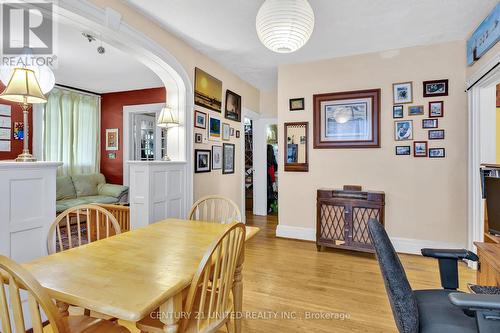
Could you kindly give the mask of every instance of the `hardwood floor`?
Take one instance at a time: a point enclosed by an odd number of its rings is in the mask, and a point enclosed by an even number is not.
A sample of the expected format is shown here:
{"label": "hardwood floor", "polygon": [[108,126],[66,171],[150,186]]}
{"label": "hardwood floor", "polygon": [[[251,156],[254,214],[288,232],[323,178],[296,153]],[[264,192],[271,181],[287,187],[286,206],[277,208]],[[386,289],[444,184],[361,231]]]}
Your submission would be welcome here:
{"label": "hardwood floor", "polygon": [[[246,259],[243,272],[244,284],[244,309],[247,318],[243,319],[243,332],[288,332],[311,332],[320,333],[333,332],[340,333],[344,332],[397,333],[378,265],[373,255],[335,250],[316,251],[315,243],[276,238],[275,233],[278,218],[272,217],[247,216],[247,223],[261,228],[261,232],[246,245]],[[440,288],[437,262],[433,259],[410,255],[399,255],[414,289]],[[475,272],[461,264],[460,269],[461,289],[465,290],[467,282],[475,282]],[[122,323],[134,332],[138,332],[133,323]],[[326,319],[310,318],[314,316],[332,316]]]}

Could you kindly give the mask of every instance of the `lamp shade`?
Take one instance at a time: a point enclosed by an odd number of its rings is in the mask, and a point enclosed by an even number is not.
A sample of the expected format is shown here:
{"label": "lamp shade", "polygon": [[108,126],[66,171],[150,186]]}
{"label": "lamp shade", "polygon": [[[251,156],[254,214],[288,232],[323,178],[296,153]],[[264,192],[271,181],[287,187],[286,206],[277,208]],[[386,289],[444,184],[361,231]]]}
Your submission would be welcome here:
{"label": "lamp shade", "polygon": [[168,106],[164,106],[166,107],[163,107],[158,118],[157,125],[158,127],[162,127],[167,128],[178,126],[179,124],[178,120],[174,117],[172,108]]}
{"label": "lamp shade", "polygon": [[41,103],[46,103],[47,99],[42,92],[37,79],[33,70],[22,68],[16,68],[13,73],[5,90],[0,94],[0,98],[10,101],[22,103],[28,103],[32,104]]}
{"label": "lamp shade", "polygon": [[307,0],[266,0],[259,9],[256,19],[256,28],[259,39],[268,49],[278,53],[291,53],[301,48],[309,39],[313,31],[315,19],[313,10]]}

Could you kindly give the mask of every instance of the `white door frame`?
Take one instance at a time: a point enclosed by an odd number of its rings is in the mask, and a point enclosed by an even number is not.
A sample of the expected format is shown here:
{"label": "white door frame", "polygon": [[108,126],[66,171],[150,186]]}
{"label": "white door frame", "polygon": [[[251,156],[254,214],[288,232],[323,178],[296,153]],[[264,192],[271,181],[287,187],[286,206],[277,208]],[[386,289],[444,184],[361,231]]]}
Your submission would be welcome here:
{"label": "white door frame", "polygon": [[134,114],[139,113],[154,113],[158,116],[161,111],[162,107],[165,106],[165,103],[153,103],[149,104],[128,105],[123,107],[123,131],[122,135],[123,145],[123,185],[129,186],[130,182],[129,175],[129,166],[127,162],[130,160],[133,155],[133,143],[132,139],[133,133],[132,119]]}
{"label": "white door frame", "polygon": [[[496,85],[500,80],[500,67],[490,70],[500,62],[500,53],[495,56],[479,70],[471,76],[467,83],[467,87],[471,87],[475,83],[473,87],[468,90],[468,164],[467,168],[468,218],[468,236],[467,245],[469,250],[475,250],[474,241],[484,241],[484,208],[483,201],[481,197],[481,185],[479,169],[481,163],[490,162],[495,162],[496,156],[495,146],[496,144],[496,122],[492,122],[490,118],[495,117],[496,109]],[[491,108],[492,102],[495,107]]]}
{"label": "white door frame", "polygon": [[[276,126],[278,122],[277,118],[259,118],[253,122],[253,133],[254,137],[253,144],[254,148],[253,152],[254,174],[254,185],[253,183],[254,191],[253,214],[263,216],[268,215],[267,204],[267,130],[269,126],[275,124]],[[277,155],[275,159],[279,159]]]}
{"label": "white door frame", "polygon": [[[242,141],[240,145],[240,152],[241,174],[242,179],[241,186],[241,206],[240,208],[244,224],[246,220],[245,211],[246,213],[245,190],[245,143],[244,120],[246,118],[251,119],[253,123],[260,118],[260,114],[257,113],[249,109],[242,107],[241,125],[242,123],[241,132],[241,137]],[[255,151],[255,140],[252,140],[252,151]],[[255,199],[255,187],[253,185],[253,195]],[[253,165],[255,165],[255,156],[253,156]],[[253,181],[255,185],[255,179],[254,177]]]}

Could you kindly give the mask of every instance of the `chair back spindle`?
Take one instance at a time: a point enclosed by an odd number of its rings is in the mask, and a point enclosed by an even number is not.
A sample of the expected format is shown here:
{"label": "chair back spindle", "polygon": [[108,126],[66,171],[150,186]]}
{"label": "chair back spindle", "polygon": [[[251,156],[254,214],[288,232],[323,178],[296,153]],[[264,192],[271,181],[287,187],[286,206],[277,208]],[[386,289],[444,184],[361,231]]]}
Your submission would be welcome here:
{"label": "chair back spindle", "polygon": [[245,226],[241,223],[234,223],[216,240],[212,244],[206,252],[192,281],[186,300],[185,312],[188,313],[196,314],[196,318],[183,318],[181,322],[181,328],[180,332],[184,332],[188,324],[194,320],[196,321],[196,332],[214,332],[220,327],[225,324],[234,308],[231,294],[237,262],[242,253],[245,239]]}
{"label": "chair back spindle", "polygon": [[[26,333],[25,321],[25,317],[29,316],[31,320],[33,333],[43,333],[42,310],[49,322],[54,333],[67,333],[66,328],[56,306],[39,283],[21,266],[8,258],[0,255],[0,312],[1,332],[6,333]],[[28,304],[27,311],[29,313],[24,313],[21,300],[21,290],[26,291]]]}
{"label": "chair back spindle", "polygon": [[109,237],[121,233],[121,229],[115,217],[108,210],[96,205],[82,205],[70,208],[58,215],[56,219],[51,226],[49,230],[48,237],[47,246],[49,254],[59,252],[86,244],[91,242]]}
{"label": "chair back spindle", "polygon": [[189,214],[189,219],[210,222],[215,222],[225,224],[229,224],[235,222],[242,222],[240,210],[237,205],[231,200],[222,196],[214,196],[203,197],[194,203]]}

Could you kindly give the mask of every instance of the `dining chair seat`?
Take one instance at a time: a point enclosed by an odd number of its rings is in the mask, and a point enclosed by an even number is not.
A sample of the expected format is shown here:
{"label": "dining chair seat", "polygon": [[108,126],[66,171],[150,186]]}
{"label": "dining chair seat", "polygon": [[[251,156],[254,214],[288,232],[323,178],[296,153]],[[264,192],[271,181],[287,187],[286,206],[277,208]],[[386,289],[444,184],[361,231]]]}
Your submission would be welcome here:
{"label": "dining chair seat", "polygon": [[81,315],[83,316],[71,316],[63,317],[63,321],[67,327],[67,331],[71,333],[131,333],[128,329],[118,324],[114,321],[110,321],[103,319],[92,318],[92,317]]}

